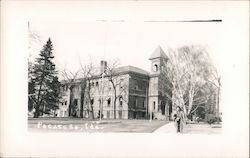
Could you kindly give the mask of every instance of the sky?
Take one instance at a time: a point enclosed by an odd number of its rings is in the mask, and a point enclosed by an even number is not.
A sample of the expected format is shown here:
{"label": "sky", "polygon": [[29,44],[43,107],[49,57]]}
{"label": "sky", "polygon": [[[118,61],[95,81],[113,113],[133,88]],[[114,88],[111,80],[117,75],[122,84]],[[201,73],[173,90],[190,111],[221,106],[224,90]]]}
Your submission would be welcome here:
{"label": "sky", "polygon": [[[31,61],[38,56],[39,52],[50,36],[54,47],[55,62],[58,70],[67,69],[74,72],[80,68],[80,62],[84,64],[92,61],[98,66],[101,60],[106,60],[109,62],[118,59],[121,66],[132,65],[150,72],[150,64],[149,57],[158,46],[161,46],[166,53],[169,48],[175,49],[185,45],[201,45],[206,47],[215,65],[219,64],[216,54],[220,53],[222,29],[223,24],[219,22],[205,22],[201,23],[195,22],[163,22],[167,20],[182,20],[219,19],[219,16],[213,16],[213,11],[218,8],[211,8],[211,14],[198,18],[191,11],[189,15],[176,16],[171,10],[177,11],[172,5],[159,7],[155,13],[155,8],[149,5],[140,6],[138,3],[131,3],[128,8],[121,5],[105,5],[101,7],[92,2],[89,8],[84,7],[78,8],[70,15],[52,15],[52,17],[44,18],[47,15],[37,15],[29,18],[29,29],[35,32],[41,37],[41,41],[37,43],[31,43],[30,56]],[[193,9],[183,6],[182,10],[188,10]],[[191,6],[197,9],[199,6]]]}

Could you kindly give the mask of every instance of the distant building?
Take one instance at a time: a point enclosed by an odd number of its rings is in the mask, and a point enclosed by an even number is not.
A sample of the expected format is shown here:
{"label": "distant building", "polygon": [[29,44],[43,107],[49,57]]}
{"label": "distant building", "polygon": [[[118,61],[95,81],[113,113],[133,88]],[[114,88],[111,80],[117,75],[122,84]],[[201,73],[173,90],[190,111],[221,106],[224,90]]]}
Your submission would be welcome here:
{"label": "distant building", "polygon": [[[172,96],[171,91],[171,84],[167,79],[166,74],[168,73],[165,68],[168,60],[168,58],[160,46],[153,52],[153,53],[149,59],[151,62],[151,68],[150,73],[134,66],[126,66],[117,68],[115,72],[116,92],[117,96],[116,101],[116,118],[123,119],[145,119],[150,117],[161,119],[169,119],[173,110],[171,100]],[[89,117],[89,110],[92,110],[90,105],[93,104],[94,117],[97,118],[102,108],[103,119],[109,119],[114,118],[114,101],[115,99],[114,90],[107,76],[100,74],[92,77],[86,85],[86,86],[90,86],[89,97],[86,92],[83,101],[82,90],[82,81],[85,79],[79,79],[73,83],[65,82],[62,87],[62,97],[57,114],[58,117],[67,117],[71,116],[80,117],[81,111],[84,117]],[[100,72],[104,72],[107,66],[107,61],[101,61]],[[72,97],[72,107],[70,107],[70,97]],[[72,89],[72,93],[70,93],[70,86]],[[83,105],[82,112],[80,106]]]}

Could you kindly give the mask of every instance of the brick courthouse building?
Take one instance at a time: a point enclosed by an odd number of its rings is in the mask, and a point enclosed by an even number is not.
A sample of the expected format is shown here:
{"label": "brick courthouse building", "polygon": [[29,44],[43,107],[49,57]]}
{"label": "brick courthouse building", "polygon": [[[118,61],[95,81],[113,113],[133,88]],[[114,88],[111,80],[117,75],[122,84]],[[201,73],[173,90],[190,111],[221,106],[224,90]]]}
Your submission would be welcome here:
{"label": "brick courthouse building", "polygon": [[[115,82],[119,84],[116,87],[117,94],[116,105],[116,118],[123,119],[145,119],[150,117],[161,119],[167,119],[170,117],[172,110],[171,97],[172,99],[171,90],[171,84],[167,81],[165,68],[168,58],[159,45],[149,59],[151,62],[151,68],[150,72],[141,69],[133,66],[126,66],[117,68],[115,72]],[[98,117],[100,109],[102,109],[103,119],[110,119],[114,118],[114,99],[115,99],[113,87],[107,76],[99,74],[100,75],[93,76],[87,85],[91,86],[89,93],[90,97],[81,102],[81,79],[77,80],[73,83],[74,87],[71,94],[72,102],[76,112],[73,116],[80,117],[80,105],[83,104],[83,117],[88,118],[89,116],[88,110],[90,109],[90,104],[92,104],[94,113],[94,117]],[[68,117],[73,115],[69,105],[70,103],[70,94],[69,85],[63,83],[62,90],[62,97],[57,114],[58,117]],[[107,61],[101,61],[101,72],[107,68]]]}

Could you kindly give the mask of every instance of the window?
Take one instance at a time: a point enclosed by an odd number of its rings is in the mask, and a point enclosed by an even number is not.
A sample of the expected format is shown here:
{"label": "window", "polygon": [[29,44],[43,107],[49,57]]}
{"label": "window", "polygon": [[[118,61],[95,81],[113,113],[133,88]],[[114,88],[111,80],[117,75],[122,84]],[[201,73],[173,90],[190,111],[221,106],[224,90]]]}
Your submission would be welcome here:
{"label": "window", "polygon": [[97,88],[99,85],[99,83],[97,81],[96,84]]}
{"label": "window", "polygon": [[78,104],[78,99],[74,99],[74,105],[77,106]]}
{"label": "window", "polygon": [[143,100],[143,107],[145,107],[145,100]]}
{"label": "window", "polygon": [[60,104],[63,105],[63,102]]}
{"label": "window", "polygon": [[153,108],[155,111],[156,106],[155,108],[155,100],[153,103]]}
{"label": "window", "polygon": [[121,97],[119,97],[119,105],[122,106],[123,102],[123,98]]}
{"label": "window", "polygon": [[119,119],[122,119],[122,113],[121,109],[118,113],[119,117]]}
{"label": "window", "polygon": [[119,86],[120,84],[120,89],[123,89],[123,83],[124,79],[122,77],[120,80]]}
{"label": "window", "polygon": [[158,71],[158,65],[156,64],[155,63],[153,68],[155,73],[156,72]]}
{"label": "window", "polygon": [[110,111],[107,111],[107,119],[111,118],[110,117]]}
{"label": "window", "polygon": [[94,99],[91,99],[91,105],[95,104],[94,103]]}
{"label": "window", "polygon": [[134,104],[135,107],[137,107],[137,99],[135,99]]}
{"label": "window", "polygon": [[111,101],[110,97],[107,101],[107,106],[110,107]]}
{"label": "window", "polygon": [[65,105],[67,105],[67,101],[65,101]]}

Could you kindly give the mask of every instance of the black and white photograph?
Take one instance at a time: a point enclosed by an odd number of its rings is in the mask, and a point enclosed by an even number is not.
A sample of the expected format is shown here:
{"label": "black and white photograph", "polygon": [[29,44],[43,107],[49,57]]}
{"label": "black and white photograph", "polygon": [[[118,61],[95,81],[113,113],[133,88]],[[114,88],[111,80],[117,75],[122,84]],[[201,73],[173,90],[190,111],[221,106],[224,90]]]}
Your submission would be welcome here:
{"label": "black and white photograph", "polygon": [[[214,134],[221,132],[222,112],[219,106],[220,102],[220,75],[210,56],[209,43],[195,43],[196,37],[187,44],[180,44],[182,36],[192,36],[185,28],[183,31],[172,29],[176,27],[186,27],[197,28],[193,21],[137,21],[115,20],[98,20],[91,22],[80,21],[74,22],[54,22],[58,27],[58,23],[62,28],[54,30],[53,23],[45,27],[41,26],[49,22],[39,22],[35,25],[31,21],[27,22],[30,40],[28,66],[28,126],[31,131],[55,131],[108,132],[138,132],[142,133],[163,132]],[[204,27],[211,27],[208,33],[215,32],[209,36],[212,39],[217,37],[215,28],[221,24],[222,19],[215,20],[197,21],[201,32],[208,38],[208,34],[203,32]],[[175,33],[177,40],[167,36]],[[167,47],[172,43],[176,43],[178,47]],[[44,28],[39,34],[39,27]],[[126,57],[129,53],[130,58]]]}
{"label": "black and white photograph", "polygon": [[1,64],[4,68],[1,72],[1,124],[1,157],[144,157],[249,157],[249,151],[249,91],[248,87],[249,59],[249,1],[243,1],[237,4],[232,1],[206,2],[194,1],[122,1],[118,2],[110,1],[54,1],[50,2],[44,1],[33,2],[29,1],[18,2],[14,1],[2,1],[3,16],[1,43],[3,50]]}

